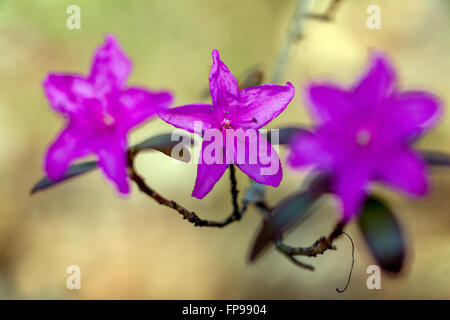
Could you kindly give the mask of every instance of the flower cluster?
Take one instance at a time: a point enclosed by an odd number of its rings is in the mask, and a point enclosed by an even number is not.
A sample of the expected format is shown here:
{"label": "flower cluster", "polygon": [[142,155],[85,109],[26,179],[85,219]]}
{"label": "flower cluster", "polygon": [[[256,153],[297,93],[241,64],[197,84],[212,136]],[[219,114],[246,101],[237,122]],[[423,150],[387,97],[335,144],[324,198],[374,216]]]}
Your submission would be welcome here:
{"label": "flower cluster", "polygon": [[[128,193],[127,166],[127,133],[136,126],[156,116],[174,126],[203,136],[202,151],[192,196],[200,199],[206,196],[222,176],[229,165],[235,165],[252,179],[261,184],[278,187],[282,179],[282,168],[277,152],[258,130],[266,125],[283,112],[295,95],[294,86],[289,82],[285,85],[268,84],[240,89],[236,79],[221,59],[217,50],[212,51],[213,61],[209,77],[212,104],[195,103],[170,109],[174,95],[167,91],[155,91],[142,87],[128,87],[125,83],[131,71],[131,63],[113,36],[107,36],[105,42],[95,53],[89,76],[51,73],[45,80],[43,86],[51,107],[67,119],[67,125],[49,148],[45,160],[45,171],[51,180],[61,180],[75,159],[92,154],[97,156],[99,165],[107,178],[114,183],[120,193]],[[332,192],[342,201],[342,221],[347,221],[359,213],[370,181],[380,181],[415,196],[422,196],[428,191],[427,170],[423,159],[412,149],[411,144],[435,125],[439,119],[441,112],[439,99],[430,93],[421,91],[400,91],[397,85],[395,72],[387,57],[379,52],[372,54],[368,70],[354,86],[348,89],[329,83],[311,83],[305,89],[306,104],[316,123],[314,131],[303,132],[291,139],[288,164],[296,169],[311,166],[329,176],[332,182]],[[212,137],[223,139],[221,147],[213,150],[215,161],[205,158],[205,154],[211,151]],[[256,157],[252,162],[248,156],[240,157],[237,150],[249,150],[256,147]],[[275,170],[264,173],[268,163],[264,157],[270,157],[277,165]],[[240,130],[242,135],[238,136],[229,134]],[[211,135],[212,130],[223,135]]]}

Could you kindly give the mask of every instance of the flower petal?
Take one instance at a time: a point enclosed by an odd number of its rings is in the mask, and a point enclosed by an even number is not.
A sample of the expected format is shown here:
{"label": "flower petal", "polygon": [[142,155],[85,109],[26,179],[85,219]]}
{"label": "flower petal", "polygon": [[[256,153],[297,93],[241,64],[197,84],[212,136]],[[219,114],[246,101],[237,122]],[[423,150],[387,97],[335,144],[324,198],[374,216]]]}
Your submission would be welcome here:
{"label": "flower petal", "polygon": [[376,52],[371,55],[369,67],[367,71],[356,84],[353,90],[357,101],[361,107],[369,107],[374,106],[379,102],[390,95],[394,91],[396,84],[396,73],[387,56],[380,52]]}
{"label": "flower petal", "polygon": [[422,159],[411,151],[407,150],[401,150],[389,156],[378,169],[378,175],[380,180],[393,187],[401,190],[413,196],[424,196],[428,191],[428,182],[426,165]]}
{"label": "flower petal", "polygon": [[159,117],[166,122],[178,128],[184,129],[193,133],[203,133],[205,129],[219,128],[219,123],[215,116],[213,106],[206,104],[192,104],[178,107],[158,112]]}
{"label": "flower petal", "polygon": [[388,112],[386,112],[388,118],[387,121],[388,128],[386,128],[390,135],[401,139],[416,138],[432,128],[437,124],[442,114],[440,98],[430,93],[419,91],[410,91],[398,94],[387,104]]}
{"label": "flower petal", "polygon": [[127,179],[127,165],[126,140],[125,136],[117,137],[111,136],[104,141],[98,151],[97,151],[99,159],[99,165],[102,169],[105,176],[115,184],[118,191],[123,194],[127,194],[130,190],[129,183]]}
{"label": "flower petal", "polygon": [[[219,161],[222,163],[215,163],[207,164],[202,161],[198,164],[197,171],[197,175],[195,185],[191,196],[201,199],[205,197],[213,188],[216,183],[223,175],[228,165],[223,161]],[[202,149],[200,157],[204,154],[204,150],[209,144],[214,143],[215,140],[209,141],[204,140],[202,144]]]}
{"label": "flower petal", "polygon": [[310,114],[317,123],[321,124],[330,121],[345,118],[352,111],[351,98],[350,93],[333,84],[310,84],[305,91],[305,104],[307,107]]}
{"label": "flower petal", "polygon": [[[252,179],[259,183],[276,187],[278,187],[282,179],[282,166],[277,152],[272,145],[268,142],[264,136],[254,129],[247,129],[249,130],[253,130],[256,134],[247,139],[238,137],[235,139],[234,152],[234,163],[245,173]],[[229,140],[227,140],[227,154],[228,152],[228,146]]]}
{"label": "flower petal", "polygon": [[235,117],[234,123],[239,123],[242,128],[252,128],[257,129],[263,127],[281,113],[291,101],[295,94],[295,87],[289,82],[284,86],[268,84],[244,89],[240,91],[240,106]]}
{"label": "flower petal", "polygon": [[237,81],[234,76],[229,70],[227,66],[220,60],[219,52],[217,50],[213,50],[212,55],[213,59],[213,63],[210,71],[209,78],[209,83],[210,89],[213,105],[220,108],[224,110],[228,110],[235,106],[236,106],[236,101],[239,97],[239,90]]}
{"label": "flower petal", "polygon": [[122,88],[132,70],[132,64],[120,46],[115,36],[109,34],[105,39],[104,44],[96,51],[91,69],[90,79],[95,85],[97,89],[103,92],[107,92],[113,88]]}
{"label": "flower petal", "polygon": [[293,137],[290,143],[290,153],[287,159],[287,161],[290,166],[295,168],[300,167],[304,167],[313,165],[318,166],[323,169],[329,168],[332,162],[332,158],[328,151],[324,147],[321,141],[319,136],[313,133],[309,132],[304,132]]}
{"label": "flower petal", "polygon": [[133,87],[120,92],[118,99],[119,99],[120,105],[119,110],[114,110],[115,117],[121,119],[125,129],[129,129],[137,125],[153,116],[158,112],[168,107],[172,103],[173,98],[171,93],[162,91],[160,92],[152,92],[146,89]]}
{"label": "flower petal", "polygon": [[91,132],[73,124],[69,124],[65,129],[61,131],[59,135],[49,148],[46,155],[44,167],[46,173],[51,180],[58,180],[62,178],[66,172],[71,162],[76,158],[84,156],[93,151],[95,147],[94,142],[94,136]]}
{"label": "flower petal", "polygon": [[342,222],[348,222],[350,219],[359,214],[366,195],[366,187],[369,181],[370,175],[370,170],[361,163],[356,163],[351,166],[343,166],[343,168],[335,173],[334,182],[334,192],[341,199],[342,213]]}
{"label": "flower petal", "polygon": [[54,74],[49,74],[43,82],[44,91],[51,107],[64,115],[75,115],[86,112],[86,107],[89,106],[89,100],[95,98],[95,89],[86,79],[78,75]]}

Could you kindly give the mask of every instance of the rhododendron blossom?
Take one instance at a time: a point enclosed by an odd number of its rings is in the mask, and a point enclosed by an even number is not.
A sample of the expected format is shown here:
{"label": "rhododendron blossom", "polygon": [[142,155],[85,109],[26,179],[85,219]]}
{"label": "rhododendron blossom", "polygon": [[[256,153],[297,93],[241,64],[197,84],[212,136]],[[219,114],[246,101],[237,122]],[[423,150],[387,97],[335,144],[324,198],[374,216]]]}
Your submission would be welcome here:
{"label": "rhododendron blossom", "polygon": [[132,128],[153,116],[160,110],[169,106],[172,100],[172,96],[168,91],[153,92],[141,87],[126,87],[125,83],[132,69],[132,64],[120,47],[116,39],[112,36],[107,36],[103,45],[97,51],[94,57],[90,73],[87,77],[79,75],[50,73],[43,84],[46,95],[52,108],[67,118],[67,125],[49,148],[45,160],[45,170],[49,178],[56,180],[61,179],[74,159],[95,153],[98,157],[98,163],[107,178],[114,182],[119,192],[124,193],[129,193],[129,185],[127,179],[127,133]]}
{"label": "rhododendron blossom", "polygon": [[[256,130],[264,126],[280,114],[294,97],[295,90],[290,82],[284,86],[268,84],[239,90],[237,81],[226,65],[220,59],[219,53],[216,49],[212,53],[213,61],[209,77],[209,83],[212,100],[212,104],[191,104],[159,112],[159,116],[165,121],[178,128],[203,135],[203,142],[195,185],[192,195],[198,198],[202,198],[211,191],[214,185],[221,177],[230,163],[234,163],[251,178],[260,183],[277,187],[282,179],[282,170],[279,158],[276,152],[269,142]],[[217,131],[222,132],[219,139],[223,139],[222,148],[214,153],[208,151],[215,146],[213,136],[217,139]],[[272,164],[264,161],[266,157],[276,158],[277,169],[272,172],[263,170]],[[251,157],[255,152],[247,151],[252,148],[257,148],[257,157],[252,161]],[[199,122],[202,130],[195,130]],[[213,153],[214,161],[207,156]],[[237,152],[246,149],[245,153]]]}
{"label": "rhododendron blossom", "polygon": [[381,53],[377,52],[372,55],[368,70],[352,88],[346,89],[332,83],[313,83],[306,88],[306,104],[317,126],[314,133],[300,134],[291,141],[291,151],[287,162],[293,167],[303,167],[313,165],[318,169],[330,173],[333,191],[341,200],[342,206],[343,222],[348,220],[359,213],[370,181],[379,181],[413,196],[423,196],[428,192],[427,169],[422,157],[410,147],[412,142],[432,128],[440,118],[440,100],[434,95],[424,91],[402,91],[397,87],[396,74],[388,59]]}

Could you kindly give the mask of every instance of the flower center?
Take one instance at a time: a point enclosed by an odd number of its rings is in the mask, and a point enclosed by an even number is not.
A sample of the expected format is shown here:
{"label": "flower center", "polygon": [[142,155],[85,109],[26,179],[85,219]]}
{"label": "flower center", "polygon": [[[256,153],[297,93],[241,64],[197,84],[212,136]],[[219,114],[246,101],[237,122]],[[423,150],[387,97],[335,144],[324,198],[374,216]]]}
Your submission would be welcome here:
{"label": "flower center", "polygon": [[224,129],[228,129],[231,127],[231,123],[230,120],[226,119],[225,119],[223,120],[222,121],[222,125]]}
{"label": "flower center", "polygon": [[114,124],[115,123],[115,119],[108,113],[104,113],[103,116],[103,120],[104,124],[107,124],[105,125],[110,126]]}
{"label": "flower center", "polygon": [[368,145],[371,141],[372,138],[371,133],[371,132],[365,129],[361,129],[363,130],[359,130],[356,135],[356,142],[359,146],[363,147]]}

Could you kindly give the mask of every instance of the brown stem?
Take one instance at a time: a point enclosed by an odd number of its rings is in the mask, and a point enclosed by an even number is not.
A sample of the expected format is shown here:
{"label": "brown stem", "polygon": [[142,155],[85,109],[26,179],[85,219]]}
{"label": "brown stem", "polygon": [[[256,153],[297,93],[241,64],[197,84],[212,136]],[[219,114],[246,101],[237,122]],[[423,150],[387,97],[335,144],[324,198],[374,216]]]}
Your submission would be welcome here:
{"label": "brown stem", "polygon": [[336,12],[339,6],[342,2],[342,0],[332,0],[330,4],[325,12],[320,14],[314,13],[310,13],[305,15],[304,17],[307,18],[325,21],[331,21],[335,18]]}
{"label": "brown stem", "polygon": [[295,256],[300,255],[302,256],[315,257],[320,254],[322,254],[328,249],[332,250],[336,250],[336,247],[332,244],[334,240],[343,234],[344,224],[338,224],[329,235],[328,237],[322,237],[318,240],[314,242],[311,246],[307,247],[293,247],[285,244],[282,239],[275,241],[275,244],[278,250],[291,260],[300,266],[313,271],[314,269],[312,266],[303,264],[296,259]]}
{"label": "brown stem", "polygon": [[239,192],[237,189],[237,183],[235,175],[235,168],[233,164],[229,164],[230,178],[231,190],[233,209],[233,214],[232,214],[235,218],[235,220],[240,220],[241,218],[241,214],[239,208],[238,201],[237,197]]}
{"label": "brown stem", "polygon": [[172,200],[167,199],[147,185],[145,181],[137,172],[135,168],[134,162],[139,150],[131,148],[128,153],[129,178],[134,182],[135,182],[139,189],[141,191],[153,199],[160,204],[175,210],[191,223],[195,226],[216,227],[224,227],[233,222],[241,219],[248,206],[246,201],[243,202],[241,211],[239,209],[237,199],[237,193],[236,180],[234,176],[234,168],[230,170],[230,175],[232,182],[232,190],[234,209],[232,215],[221,221],[214,221],[204,220],[197,216],[195,212],[189,210]]}

